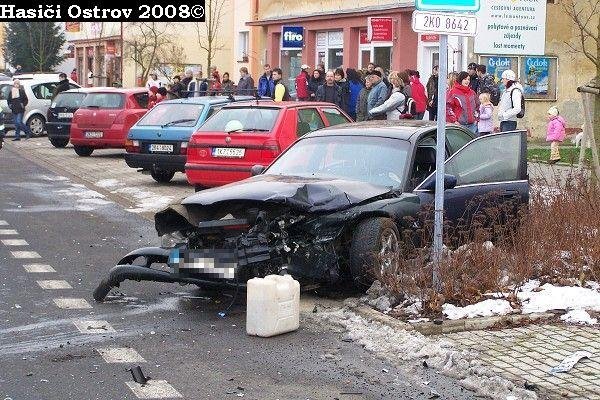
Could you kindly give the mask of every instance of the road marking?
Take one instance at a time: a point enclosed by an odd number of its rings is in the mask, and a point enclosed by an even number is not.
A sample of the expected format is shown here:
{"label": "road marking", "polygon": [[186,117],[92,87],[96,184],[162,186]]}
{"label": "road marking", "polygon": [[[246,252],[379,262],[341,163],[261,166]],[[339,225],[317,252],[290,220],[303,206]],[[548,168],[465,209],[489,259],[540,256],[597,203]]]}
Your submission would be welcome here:
{"label": "road marking", "polygon": [[107,363],[143,363],[147,361],[135,350],[131,348],[100,348],[96,349]]}
{"label": "road marking", "polygon": [[183,396],[172,386],[165,380],[150,380],[144,385],[134,382],[125,382],[137,398],[142,399],[150,399],[173,398],[183,398]]}
{"label": "road marking", "polygon": [[20,239],[6,239],[0,241],[6,246],[28,246],[28,244],[26,240]]}
{"label": "road marking", "polygon": [[0,229],[0,235],[18,235],[18,232],[16,230],[12,229]]}
{"label": "road marking", "polygon": [[56,289],[72,289],[72,287],[67,281],[63,280],[41,280],[36,283],[43,289],[53,290]]}
{"label": "road marking", "polygon": [[36,258],[41,258],[41,257],[37,252],[33,251],[11,251],[11,255],[15,258],[23,259]]}
{"label": "road marking", "polygon": [[89,309],[93,307],[85,299],[81,298],[57,298],[53,300],[56,305],[60,308],[65,309]]}
{"label": "road marking", "polygon": [[45,273],[56,272],[54,268],[52,266],[44,264],[25,264],[27,265],[23,265],[24,269],[29,273]]}
{"label": "road marking", "polygon": [[104,320],[74,320],[73,323],[81,333],[86,334],[98,334],[116,332],[108,322]]}
{"label": "road marking", "polygon": [[7,221],[4,220],[0,220],[0,226],[7,226],[9,225]]}

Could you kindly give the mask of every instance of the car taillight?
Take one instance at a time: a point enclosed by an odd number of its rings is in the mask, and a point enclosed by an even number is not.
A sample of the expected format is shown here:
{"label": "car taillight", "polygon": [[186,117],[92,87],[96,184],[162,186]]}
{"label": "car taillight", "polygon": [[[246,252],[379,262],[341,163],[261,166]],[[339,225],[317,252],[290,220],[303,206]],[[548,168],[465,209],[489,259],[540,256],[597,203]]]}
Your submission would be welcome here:
{"label": "car taillight", "polygon": [[263,143],[263,147],[261,151],[261,157],[264,158],[271,158],[271,159],[275,158],[279,155],[280,151],[279,145],[277,141],[275,140],[267,140]]}
{"label": "car taillight", "polygon": [[140,151],[140,142],[137,140],[131,140],[127,139],[125,144],[126,152],[131,153],[139,153]]}
{"label": "car taillight", "polygon": [[182,142],[180,148],[180,154],[182,155],[186,155],[187,153],[188,142]]}

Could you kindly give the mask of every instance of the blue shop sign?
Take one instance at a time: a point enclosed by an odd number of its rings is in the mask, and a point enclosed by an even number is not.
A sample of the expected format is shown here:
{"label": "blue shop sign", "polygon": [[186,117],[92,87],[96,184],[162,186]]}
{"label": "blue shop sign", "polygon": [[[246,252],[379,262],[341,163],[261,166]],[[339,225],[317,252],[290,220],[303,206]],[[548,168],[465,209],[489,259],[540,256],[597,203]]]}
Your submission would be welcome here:
{"label": "blue shop sign", "polygon": [[282,26],[282,41],[281,50],[289,50],[302,49],[304,44],[304,31],[303,27],[299,26]]}

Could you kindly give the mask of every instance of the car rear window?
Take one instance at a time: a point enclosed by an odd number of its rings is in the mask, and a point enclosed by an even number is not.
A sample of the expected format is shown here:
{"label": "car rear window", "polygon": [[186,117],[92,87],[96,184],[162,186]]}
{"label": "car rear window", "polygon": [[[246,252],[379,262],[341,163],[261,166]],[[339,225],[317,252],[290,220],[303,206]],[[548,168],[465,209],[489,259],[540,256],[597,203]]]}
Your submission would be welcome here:
{"label": "car rear window", "polygon": [[148,112],[137,124],[139,126],[161,126],[165,125],[180,126],[194,126],[199,118],[204,106],[200,104],[163,103],[159,103]]}
{"label": "car rear window", "polygon": [[226,130],[243,131],[251,132],[256,131],[272,131],[280,111],[280,108],[252,107],[234,107],[232,108],[224,108],[207,120],[199,130],[202,131],[214,131],[221,132]]}
{"label": "car rear window", "polygon": [[51,108],[61,107],[74,108],[79,108],[82,102],[88,94],[84,93],[69,93],[63,92],[58,94],[52,103]]}
{"label": "car rear window", "polygon": [[147,92],[143,93],[138,93],[133,95],[134,98],[141,108],[147,108],[148,106],[149,101],[149,97]]}
{"label": "car rear window", "polygon": [[88,107],[109,108],[118,109],[123,108],[124,98],[123,94],[117,93],[89,93],[85,98],[82,103],[81,107]]}

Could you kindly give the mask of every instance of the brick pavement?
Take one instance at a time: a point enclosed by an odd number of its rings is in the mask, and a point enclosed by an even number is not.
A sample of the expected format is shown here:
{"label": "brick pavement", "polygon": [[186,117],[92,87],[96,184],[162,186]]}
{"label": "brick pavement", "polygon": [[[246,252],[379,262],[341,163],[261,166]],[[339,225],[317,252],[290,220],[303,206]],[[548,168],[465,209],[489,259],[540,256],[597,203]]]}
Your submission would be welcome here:
{"label": "brick pavement", "polygon": [[[599,328],[562,325],[531,325],[523,327],[489,331],[474,331],[449,334],[442,336],[456,344],[459,348],[478,352],[481,359],[500,374],[522,385],[526,380],[544,389],[553,397],[575,399],[600,399],[600,332]],[[567,373],[550,374],[549,370],[560,363],[564,358],[579,350],[589,351],[593,356],[589,359],[582,359]]]}

